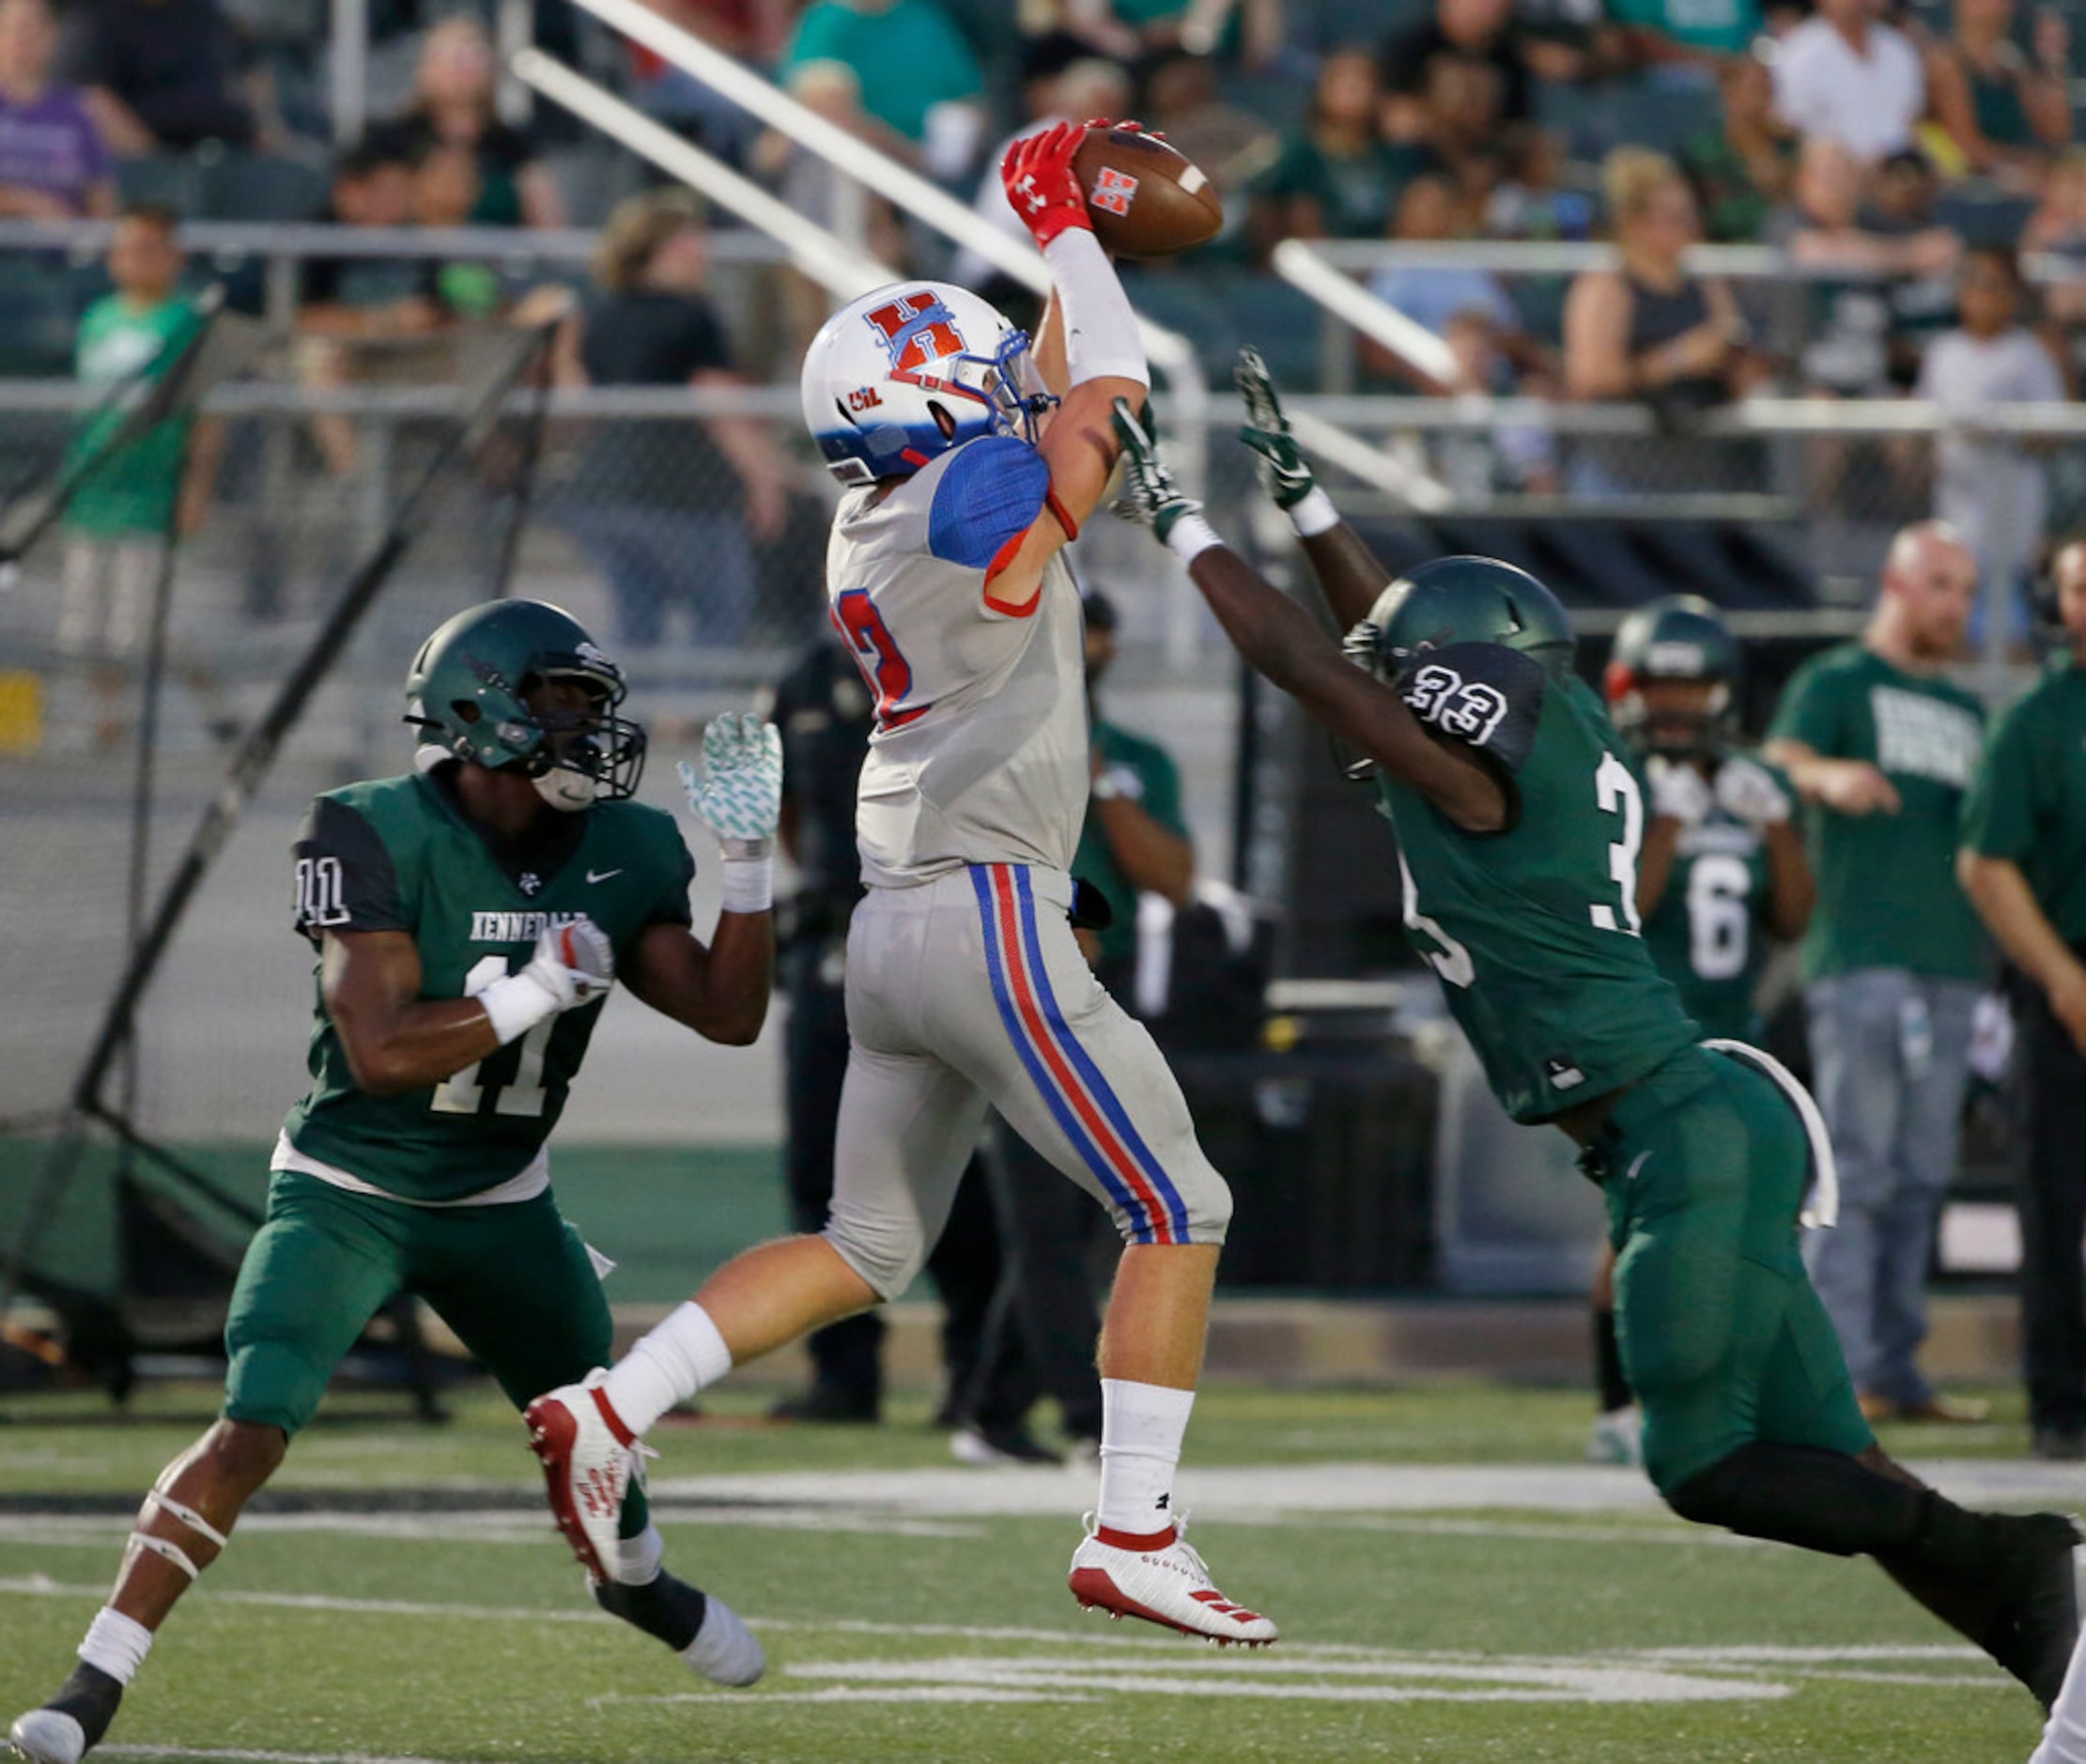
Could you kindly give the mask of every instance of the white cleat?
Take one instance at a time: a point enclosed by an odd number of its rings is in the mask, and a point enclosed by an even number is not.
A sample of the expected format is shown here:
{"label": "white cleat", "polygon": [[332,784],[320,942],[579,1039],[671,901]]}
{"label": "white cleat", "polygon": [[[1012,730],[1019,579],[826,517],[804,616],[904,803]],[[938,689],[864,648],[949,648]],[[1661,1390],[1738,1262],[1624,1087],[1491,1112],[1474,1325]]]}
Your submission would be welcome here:
{"label": "white cleat", "polygon": [[31,1764],[79,1764],[87,1748],[85,1733],[79,1721],[67,1712],[48,1707],[26,1711],[14,1722],[8,1736],[14,1753]]}
{"label": "white cleat", "polygon": [[1102,1542],[1092,1514],[1087,1516],[1088,1535],[1072,1558],[1068,1586],[1084,1609],[1105,1609],[1113,1620],[1131,1616],[1224,1646],[1263,1647],[1279,1638],[1275,1622],[1227,1599],[1214,1586],[1198,1554],[1184,1541],[1185,1515],[1177,1521],[1173,1541],[1157,1550],[1135,1551]]}
{"label": "white cleat", "polygon": [[680,1654],[691,1668],[719,1684],[741,1688],[755,1683],[765,1673],[765,1658],[762,1645],[737,1615],[714,1595],[706,1595],[705,1617],[695,1637]]}
{"label": "white cleat", "polygon": [[1586,1455],[1591,1462],[1641,1468],[1643,1462],[1642,1434],[1643,1424],[1641,1409],[1633,1406],[1602,1413],[1595,1422],[1589,1435]]}
{"label": "white cleat", "polygon": [[557,1524],[582,1566],[596,1579],[606,1581],[617,1557],[619,1518],[635,1460],[635,1440],[599,1391],[607,1371],[598,1368],[581,1384],[560,1387],[535,1399],[525,1411],[531,1447],[543,1464],[550,1505]]}

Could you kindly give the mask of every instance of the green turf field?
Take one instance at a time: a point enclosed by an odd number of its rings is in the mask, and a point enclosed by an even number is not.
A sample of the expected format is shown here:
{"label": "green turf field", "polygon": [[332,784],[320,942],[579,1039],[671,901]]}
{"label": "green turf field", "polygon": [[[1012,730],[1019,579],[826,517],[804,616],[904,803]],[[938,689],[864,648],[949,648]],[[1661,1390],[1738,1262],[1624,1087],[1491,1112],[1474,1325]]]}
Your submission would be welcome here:
{"label": "green turf field", "polygon": [[[1584,1401],[1577,1393],[1469,1386],[1387,1393],[1206,1392],[1179,1490],[1221,1586],[1281,1620],[1283,1643],[1249,1657],[1078,1612],[1061,1581],[1091,1478],[1070,1471],[963,1471],[914,1402],[879,1430],[782,1429],[758,1422],[765,1393],[725,1391],[702,1421],[661,1429],[655,1481],[672,1566],[730,1598],[768,1647],[769,1676],[754,1690],[726,1693],[692,1679],[662,1648],[595,1614],[541,1508],[517,1421],[490,1396],[465,1396],[450,1428],[412,1428],[389,1400],[342,1400],[303,1440],[227,1554],[168,1626],[100,1757],[587,1764],[601,1761],[1190,1760],[1806,1760],[1923,1764],[2025,1759],[2040,1725],[2031,1699],[1862,1563],[1823,1560],[1686,1527],[1665,1517],[1637,1478],[1583,1463]],[[209,1412],[209,1389],[150,1385],[121,1423],[85,1396],[0,1403],[0,1723],[54,1689],[111,1575],[133,1495]],[[2001,1505],[2086,1504],[2086,1475],[2026,1462],[2017,1401],[1992,1429],[1900,1431],[1887,1445]]]}

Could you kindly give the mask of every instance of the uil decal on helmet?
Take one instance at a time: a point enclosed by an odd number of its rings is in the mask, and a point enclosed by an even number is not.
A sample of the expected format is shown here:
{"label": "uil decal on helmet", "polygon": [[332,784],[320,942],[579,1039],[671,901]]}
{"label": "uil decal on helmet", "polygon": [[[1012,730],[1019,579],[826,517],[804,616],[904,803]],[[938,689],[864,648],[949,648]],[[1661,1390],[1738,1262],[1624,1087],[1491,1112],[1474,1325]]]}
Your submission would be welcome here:
{"label": "uil decal on helmet", "polygon": [[406,721],[422,730],[423,751],[494,768],[518,768],[552,807],[570,812],[634,795],[641,771],[646,741],[641,727],[614,714],[626,690],[621,671],[574,618],[557,607],[529,599],[487,602],[453,615],[425,641],[408,673]]}
{"label": "uil decal on helmet", "polygon": [[961,443],[992,433],[1033,439],[1034,417],[1053,401],[1025,392],[1021,376],[1031,340],[988,302],[953,284],[909,280],[873,290],[832,315],[814,338],[805,358],[800,387],[805,421],[829,469],[845,484],[866,484],[887,476],[909,474]]}

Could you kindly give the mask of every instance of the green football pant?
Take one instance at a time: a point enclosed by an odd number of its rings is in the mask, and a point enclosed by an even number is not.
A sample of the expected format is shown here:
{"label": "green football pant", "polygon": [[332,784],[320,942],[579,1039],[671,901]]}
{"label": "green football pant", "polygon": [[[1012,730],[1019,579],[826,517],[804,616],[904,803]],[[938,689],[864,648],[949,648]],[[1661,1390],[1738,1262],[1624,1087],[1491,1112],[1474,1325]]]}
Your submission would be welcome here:
{"label": "green football pant", "polygon": [[[611,1354],[611,1321],[601,1285],[579,1236],[559,1214],[549,1193],[512,1204],[429,1208],[347,1192],[301,1172],[276,1171],[271,1179],[266,1220],[243,1258],[225,1331],[229,1366],[224,1412],[232,1420],[273,1426],[292,1436],[309,1420],[326,1390],[332,1370],[385,1300],[401,1289],[425,1300],[496,1379],[517,1408],[555,1386],[577,1382]],[[637,1537],[649,1521],[643,1492],[634,1483],[623,1511],[623,1536]]]}
{"label": "green football pant", "polygon": [[1808,1138],[1794,1106],[1769,1076],[1725,1055],[1695,1047],[1683,1050],[1624,1093],[1584,1162],[1603,1184],[1616,1261],[1616,1323],[1625,1370],[1643,1408],[1645,1465],[1654,1484],[1666,1493],[1754,1439],[1858,1454],[1873,1444],[1830,1321],[1808,1280],[1798,1248],[1797,1215],[1810,1177]]}

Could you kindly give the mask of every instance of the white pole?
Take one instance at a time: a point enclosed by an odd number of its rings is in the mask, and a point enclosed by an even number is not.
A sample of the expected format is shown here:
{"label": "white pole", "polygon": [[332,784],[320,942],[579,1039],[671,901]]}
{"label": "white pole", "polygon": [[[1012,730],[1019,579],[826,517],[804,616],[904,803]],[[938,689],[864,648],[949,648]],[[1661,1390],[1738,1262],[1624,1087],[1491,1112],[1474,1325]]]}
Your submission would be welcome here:
{"label": "white pole", "polygon": [[790,251],[797,268],[844,301],[899,277],[899,272],[864,253],[850,252],[837,237],[800,216],[727,165],[541,51],[530,47],[513,58],[515,76],[632,150],[770,235]]}
{"label": "white pole", "polygon": [[1457,364],[1445,342],[1427,328],[1381,300],[1323,259],[1304,241],[1290,239],[1277,245],[1271,260],[1278,274],[1337,316],[1434,379],[1448,384],[1456,377]]}
{"label": "white pole", "polygon": [[331,18],[329,94],[334,143],[345,147],[359,143],[363,132],[367,107],[367,57],[369,35],[367,0],[332,0]]}
{"label": "white pole", "polygon": [[532,107],[530,91],[512,74],[511,60],[532,45],[533,23],[533,0],[497,0],[495,25],[496,54],[506,71],[499,82],[495,106],[502,120],[511,126],[519,128],[529,122]]}

